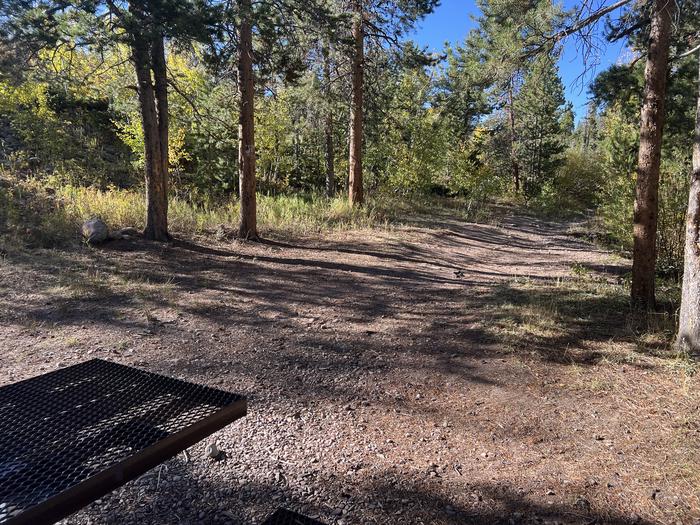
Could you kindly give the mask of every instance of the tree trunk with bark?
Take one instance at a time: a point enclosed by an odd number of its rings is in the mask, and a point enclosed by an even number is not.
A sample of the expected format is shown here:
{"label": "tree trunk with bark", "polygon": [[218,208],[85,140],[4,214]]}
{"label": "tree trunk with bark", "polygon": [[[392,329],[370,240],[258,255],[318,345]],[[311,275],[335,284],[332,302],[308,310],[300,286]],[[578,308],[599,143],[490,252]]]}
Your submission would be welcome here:
{"label": "tree trunk with bark", "polygon": [[[153,72],[158,123],[160,145],[161,151],[161,168],[164,173],[169,173],[169,122],[167,88],[167,70],[163,37],[159,35],[154,38],[152,46],[152,50]],[[165,184],[165,190],[167,195],[168,182],[166,177]]]}
{"label": "tree trunk with bark", "polygon": [[253,240],[258,240],[256,208],[256,180],[254,128],[254,88],[252,34],[252,13],[251,0],[240,0],[241,16],[239,39],[238,73],[239,109],[239,177],[240,211],[239,237],[244,239]]}
{"label": "tree trunk with bark", "polygon": [[693,164],[686,222],[685,255],[682,295],[677,342],[681,349],[694,353],[700,352],[700,52],[698,58],[698,98],[696,111],[695,134],[693,152]]}
{"label": "tree trunk with bark", "polygon": [[658,187],[662,139],[665,116],[665,101],[667,78],[667,72],[672,25],[672,19],[676,9],[675,0],[654,0],[649,45],[645,71],[645,85],[641,116],[636,191],[634,210],[634,240],[631,299],[636,307],[646,309],[655,307],[656,238],[658,214]]}
{"label": "tree trunk with bark", "polygon": [[[164,151],[167,160],[167,89],[163,83],[165,79],[156,74],[158,85],[158,96],[156,94],[150,72],[158,70],[153,61],[153,44],[138,36],[132,44],[132,58],[137,78],[137,87],[144,139],[145,174],[147,209],[146,226],[144,232],[144,237],[151,240],[164,241],[169,240],[167,217],[168,208],[167,161],[163,162]],[[161,38],[160,48],[164,55]],[[156,106],[156,97],[159,101]],[[162,142],[164,136],[166,142]]]}
{"label": "tree trunk with bark", "polygon": [[364,80],[364,40],[363,9],[362,0],[355,0],[354,7],[355,16],[352,29],[353,49],[351,64],[351,73],[352,95],[350,114],[349,165],[348,183],[350,204],[354,206],[364,204],[362,157],[363,127],[363,102]]}
{"label": "tree trunk with bark", "polygon": [[336,189],[334,162],[333,119],[333,114],[331,102],[331,83],[330,62],[328,44],[323,46],[323,72],[324,92],[327,105],[324,126],[325,144],[326,192],[328,197],[333,197],[335,193]]}
{"label": "tree trunk with bark", "polygon": [[510,150],[511,168],[514,185],[514,190],[517,195],[520,191],[520,183],[519,166],[516,154],[516,146],[517,138],[515,125],[514,102],[514,97],[513,80],[511,79],[509,90],[508,109],[510,129]]}

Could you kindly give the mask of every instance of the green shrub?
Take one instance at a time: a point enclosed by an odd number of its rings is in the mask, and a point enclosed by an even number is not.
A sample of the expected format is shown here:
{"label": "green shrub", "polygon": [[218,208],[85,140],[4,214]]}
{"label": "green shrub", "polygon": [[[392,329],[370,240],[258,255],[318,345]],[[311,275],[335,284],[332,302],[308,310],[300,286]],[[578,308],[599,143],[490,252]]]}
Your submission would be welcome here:
{"label": "green shrub", "polygon": [[79,234],[72,219],[61,204],[59,199],[51,188],[47,188],[37,180],[19,180],[9,177],[4,173],[0,173],[0,236],[12,242],[32,247],[55,248],[77,242]]}
{"label": "green shrub", "polygon": [[606,111],[603,121],[600,151],[604,180],[599,196],[598,216],[610,242],[623,249],[630,249],[632,244],[632,227],[638,144],[639,138],[638,124],[629,121],[620,107],[614,106]]}
{"label": "green shrub", "polygon": [[663,275],[667,275],[680,280],[683,270],[685,231],[685,223],[688,201],[691,168],[690,150],[680,151],[674,149],[666,156],[662,160],[659,189],[659,208],[657,238],[658,259],[657,271]]}
{"label": "green shrub", "polygon": [[[631,250],[633,241],[632,229],[635,194],[638,136],[637,125],[625,119],[617,108],[612,108],[606,115],[604,122],[602,148],[603,173],[605,177],[598,198],[598,216],[611,243],[625,250]],[[691,166],[690,151],[674,149],[663,151],[659,184],[659,208],[657,230],[657,268],[660,273],[679,279],[682,272],[687,199]]]}
{"label": "green shrub", "polygon": [[562,165],[558,169],[553,180],[547,181],[543,184],[540,194],[531,201],[531,205],[549,214],[569,214],[589,210],[594,207],[604,184],[604,175],[599,154],[593,150],[584,150],[576,148],[571,148],[565,152]]}

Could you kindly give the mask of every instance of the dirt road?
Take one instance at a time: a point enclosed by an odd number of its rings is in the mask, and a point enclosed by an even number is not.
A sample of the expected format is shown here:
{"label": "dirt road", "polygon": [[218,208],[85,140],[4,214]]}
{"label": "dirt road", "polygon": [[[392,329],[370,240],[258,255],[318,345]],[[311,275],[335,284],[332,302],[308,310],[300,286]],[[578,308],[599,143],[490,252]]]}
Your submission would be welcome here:
{"label": "dirt road", "polygon": [[392,230],[335,233],[312,239],[275,239],[262,244],[231,242],[176,242],[170,246],[123,240],[95,250],[10,252],[0,265],[0,383],[5,384],[95,356],[244,393],[250,398],[249,416],[214,436],[228,457],[219,463],[204,458],[204,444],[192,448],[190,462],[180,456],[70,518],[68,523],[258,523],[280,505],[335,523],[461,524],[465,523],[696,523],[700,518],[698,380],[678,361],[639,352],[639,334],[628,326],[624,289],[619,283],[628,263],[569,234],[569,226],[516,215],[493,225],[464,224],[450,217],[420,221]]}

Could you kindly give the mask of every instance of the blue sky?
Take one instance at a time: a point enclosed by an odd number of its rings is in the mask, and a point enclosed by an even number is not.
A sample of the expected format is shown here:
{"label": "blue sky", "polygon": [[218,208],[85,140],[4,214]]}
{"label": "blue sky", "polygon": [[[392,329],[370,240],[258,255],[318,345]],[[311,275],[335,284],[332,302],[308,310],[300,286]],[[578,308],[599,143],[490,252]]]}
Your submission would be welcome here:
{"label": "blue sky", "polygon": [[[438,51],[442,50],[445,42],[462,42],[470,29],[476,25],[470,16],[479,16],[479,11],[475,4],[474,0],[442,0],[436,11],[421,22],[412,37],[418,43],[427,47],[431,50]],[[576,48],[576,43],[572,38],[565,45],[564,51],[559,64],[561,77],[565,87],[567,99],[573,103],[578,119],[585,115],[587,100],[587,86],[595,73],[604,70],[610,65],[616,63],[626,52],[623,43],[610,44],[601,40],[602,46],[601,53],[598,59],[600,63],[583,78],[579,78],[584,68],[583,63],[583,58]],[[569,8],[576,4],[575,0],[565,0],[564,5]]]}

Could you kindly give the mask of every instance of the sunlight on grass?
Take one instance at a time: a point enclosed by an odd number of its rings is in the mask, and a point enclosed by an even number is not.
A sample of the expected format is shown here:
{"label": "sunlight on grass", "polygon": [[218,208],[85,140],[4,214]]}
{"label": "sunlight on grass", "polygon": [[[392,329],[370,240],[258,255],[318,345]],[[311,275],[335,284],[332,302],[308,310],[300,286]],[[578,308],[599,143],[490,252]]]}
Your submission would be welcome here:
{"label": "sunlight on grass", "polygon": [[700,362],[694,357],[685,352],[678,352],[666,361],[666,366],[671,370],[680,372],[686,376],[691,377],[697,374],[700,369]]}
{"label": "sunlight on grass", "polygon": [[591,324],[600,305],[598,299],[608,302],[620,299],[617,289],[611,285],[581,279],[569,280],[556,279],[545,282],[539,282],[525,278],[520,278],[498,286],[491,302],[493,303],[492,317],[489,324],[494,335],[505,334],[515,339],[511,342],[520,342],[524,340],[543,341],[556,337],[564,337],[574,323],[580,326]]}
{"label": "sunlight on grass", "polygon": [[[654,363],[687,376],[695,375],[700,367],[690,356],[679,354],[674,348],[675,318],[667,312],[635,313],[630,309],[628,296],[629,292],[624,281],[614,282],[578,267],[573,267],[571,278],[542,281],[527,279],[516,279],[498,286],[492,296],[487,298],[487,306],[482,327],[507,350],[516,353],[527,349],[546,358],[575,365],[578,359],[590,363],[629,364]],[[590,389],[597,390],[596,385],[588,385]]]}
{"label": "sunlight on grass", "polygon": [[[39,180],[19,178],[7,173],[1,174],[10,181],[0,189],[0,199],[4,204],[1,228],[13,238],[30,247],[56,247],[78,241],[81,222],[97,216],[105,221],[112,230],[127,227],[144,228],[146,209],[145,197],[141,191],[112,188],[105,190],[67,185],[49,185]],[[486,220],[489,216],[489,208],[483,203],[469,202],[463,199],[422,196],[411,197],[383,194],[370,196],[366,204],[360,207],[352,207],[343,194],[331,199],[319,194],[258,196],[257,208],[258,226],[261,234],[275,233],[301,235],[337,230],[389,229],[420,216],[433,216],[443,213],[466,220]],[[175,234],[193,235],[235,230],[238,223],[239,205],[235,197],[210,203],[195,202],[182,195],[170,197],[168,218],[170,231]]]}
{"label": "sunlight on grass", "polygon": [[[378,227],[386,227],[388,223],[384,210],[371,204],[363,208],[351,208],[346,199],[339,197],[328,199],[319,195],[309,196],[259,196],[257,206],[259,228],[263,231],[291,231],[297,233],[306,233],[327,229],[348,229]],[[95,216],[102,218],[113,228],[128,226],[144,228],[145,203],[142,195],[135,192],[118,190],[102,191],[96,189],[67,187],[59,190],[63,205],[68,214],[76,221]],[[196,234],[214,230],[221,225],[234,226],[238,223],[238,202],[234,200],[224,201],[214,205],[198,205],[178,197],[172,197],[169,202],[169,221],[172,232]]]}
{"label": "sunlight on grass", "polygon": [[560,333],[563,328],[555,304],[534,304],[522,305],[506,302],[499,305],[501,316],[496,326],[492,327],[496,333],[504,336],[513,343],[517,342],[523,339],[536,338],[545,338],[554,337]]}
{"label": "sunlight on grass", "polygon": [[112,293],[106,278],[95,267],[86,267],[78,276],[75,269],[64,269],[58,273],[57,278],[53,280],[52,284],[46,287],[46,292],[49,296],[72,300],[107,297]]}

